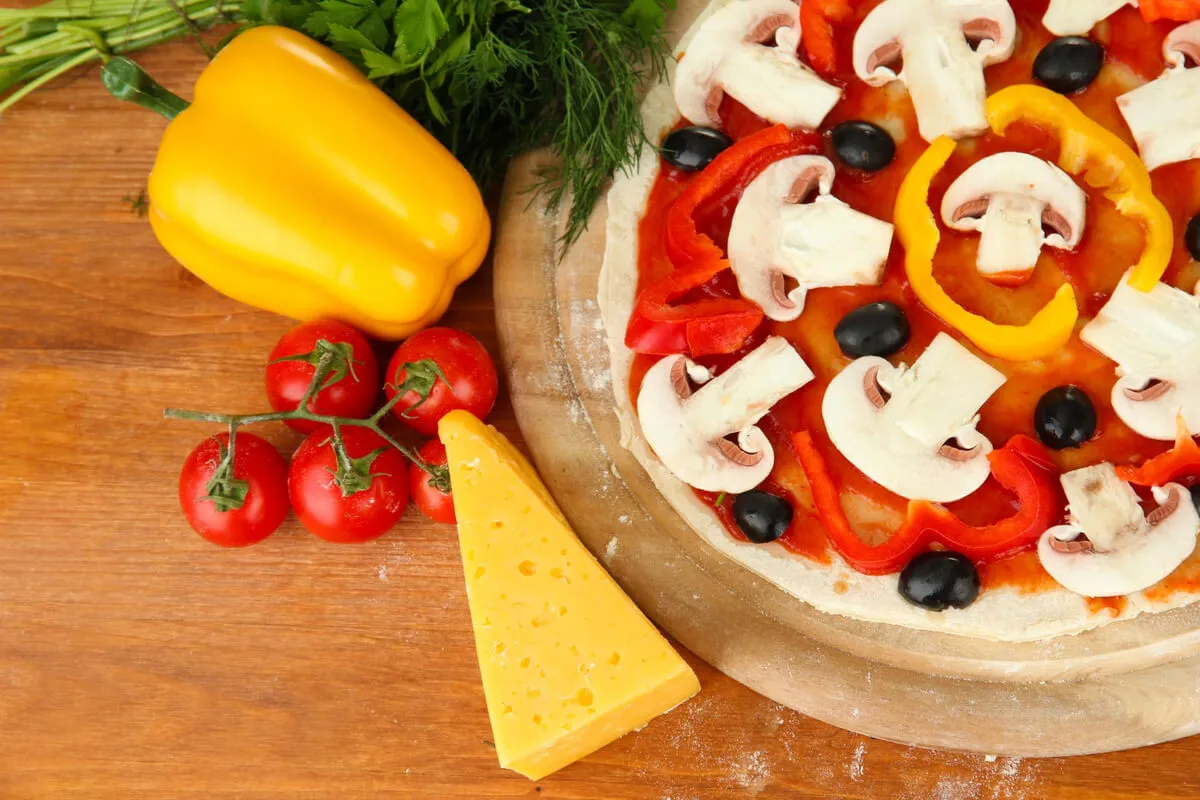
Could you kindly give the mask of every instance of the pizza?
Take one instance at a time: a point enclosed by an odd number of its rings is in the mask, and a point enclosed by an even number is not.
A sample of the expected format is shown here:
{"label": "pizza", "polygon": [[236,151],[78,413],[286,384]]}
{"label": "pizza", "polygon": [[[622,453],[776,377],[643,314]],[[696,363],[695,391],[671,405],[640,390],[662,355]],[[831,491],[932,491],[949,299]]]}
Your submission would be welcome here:
{"label": "pizza", "polygon": [[667,82],[651,88],[643,108],[647,144],[637,170],[617,176],[608,198],[607,241],[599,289],[623,440],[673,507],[714,548],[824,613],[1002,641],[1035,641],[1186,605],[1200,592],[1200,445],[1200,299],[1200,0],[714,0],[681,39]]}

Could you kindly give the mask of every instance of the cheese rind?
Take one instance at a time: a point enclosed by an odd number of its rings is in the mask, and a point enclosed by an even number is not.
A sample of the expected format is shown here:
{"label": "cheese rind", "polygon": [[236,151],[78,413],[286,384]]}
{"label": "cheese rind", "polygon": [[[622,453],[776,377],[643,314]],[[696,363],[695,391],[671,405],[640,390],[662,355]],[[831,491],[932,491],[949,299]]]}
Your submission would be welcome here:
{"label": "cheese rind", "polygon": [[602,747],[694,695],[700,689],[696,676],[577,538],[531,465],[501,434],[466,412],[456,411],[441,419],[438,436],[446,447],[476,649],[499,763],[535,781]]}

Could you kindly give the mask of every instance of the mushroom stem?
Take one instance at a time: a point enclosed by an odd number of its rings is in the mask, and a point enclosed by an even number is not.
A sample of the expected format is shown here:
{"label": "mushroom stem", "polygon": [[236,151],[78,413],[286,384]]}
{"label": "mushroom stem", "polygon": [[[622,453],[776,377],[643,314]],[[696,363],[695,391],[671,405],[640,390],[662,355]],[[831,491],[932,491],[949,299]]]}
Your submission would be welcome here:
{"label": "mushroom stem", "polygon": [[1061,482],[1068,505],[1070,523],[1086,533],[1095,550],[1103,552],[1112,548],[1116,536],[1136,531],[1144,525],[1144,516],[1137,497],[1129,484],[1119,479],[1111,465],[1107,463],[1073,471],[1062,476]]}
{"label": "mushroom stem", "polygon": [[[879,375],[880,385],[892,396],[881,413],[894,425],[916,441],[928,447],[939,448],[949,439],[960,435],[965,427],[973,430],[975,416],[984,403],[1005,383],[1006,377],[987,363],[974,356],[959,343],[945,334],[938,334],[910,369]],[[977,442],[961,442],[967,450]]]}
{"label": "mushroom stem", "polygon": [[1144,294],[1135,289],[1123,278],[1104,307],[1079,333],[1082,341],[1116,363],[1119,378],[1113,388],[1111,399],[1114,410],[1124,423],[1142,436],[1168,442],[1175,438],[1177,422],[1181,416],[1188,429],[1200,431],[1200,303],[1195,296],[1161,282]]}
{"label": "mushroom stem", "polygon": [[780,400],[812,380],[813,374],[796,350],[782,337],[771,337],[715,378],[706,383],[682,403],[682,410],[689,426],[702,439],[711,441],[741,431],[757,422]]}
{"label": "mushroom stem", "polygon": [[[813,73],[804,68],[794,52],[788,53],[783,47],[769,48],[752,44],[746,44],[730,50],[716,73],[716,81],[728,94],[738,99],[758,115],[768,120],[788,120],[800,122],[806,127],[816,127],[839,100],[842,91],[837,87],[826,83]],[[798,115],[802,109],[810,109],[801,120]]]}
{"label": "mushroom stem", "polygon": [[1043,24],[1048,30],[1057,36],[1077,35],[1082,36],[1087,35],[1097,22],[1106,18],[1122,7],[1131,4],[1131,0],[1051,0],[1048,9],[1043,16]]}
{"label": "mushroom stem", "polygon": [[976,264],[979,271],[985,276],[996,276],[1008,273],[1032,271],[1037,263],[1043,242],[1042,219],[1044,205],[1039,199],[1014,195],[1003,194],[993,196],[983,216]]}
{"label": "mushroom stem", "polygon": [[902,42],[903,70],[914,107],[917,111],[921,137],[930,141],[943,134],[956,138],[977,133],[988,128],[982,98],[986,97],[984,78],[977,58],[956,24],[945,17],[934,17],[929,25],[912,28]]}
{"label": "mushroom stem", "polygon": [[1160,77],[1118,97],[1118,108],[1138,145],[1139,152],[1148,169],[1200,157],[1200,67],[1187,67],[1187,58],[1200,55],[1200,19],[1178,27],[1168,37],[1164,44],[1164,57],[1170,68]]}

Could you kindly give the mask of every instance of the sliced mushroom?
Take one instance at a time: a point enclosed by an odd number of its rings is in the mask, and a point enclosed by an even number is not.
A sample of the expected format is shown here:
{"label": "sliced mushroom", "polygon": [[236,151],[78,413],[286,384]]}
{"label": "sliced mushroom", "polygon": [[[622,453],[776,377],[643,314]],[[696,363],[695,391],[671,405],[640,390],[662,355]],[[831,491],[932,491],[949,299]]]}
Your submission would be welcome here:
{"label": "sliced mushroom", "polygon": [[[1027,281],[1035,267],[1043,245],[1069,250],[1077,246],[1082,236],[1086,217],[1086,195],[1068,174],[1052,164],[1034,156],[1017,152],[1004,152],[987,157],[973,164],[952,183],[943,197],[941,216],[946,225],[959,231],[978,231],[981,235],[976,260],[977,269],[988,279],[1004,285],[1016,285]],[[1054,231],[1046,236],[1044,228]]]}
{"label": "sliced mushroom", "polygon": [[886,0],[870,12],[857,31],[853,44],[853,62],[857,76],[872,86],[881,86],[896,80],[904,81],[911,95],[921,136],[930,142],[940,134],[958,138],[982,132],[988,127],[985,112],[986,90],[982,68],[1010,58],[1015,44],[1016,22],[1007,0]]}
{"label": "sliced mushroom", "polygon": [[1167,37],[1163,46],[1164,57],[1170,67],[1162,76],[1117,98],[1117,104],[1137,143],[1140,154],[1148,169],[1152,170],[1163,165],[1200,157],[1200,67],[1186,65],[1189,59],[1194,63],[1200,62],[1200,20],[1176,28]]}
{"label": "sliced mushroom", "polygon": [[1136,0],[1050,0],[1049,6],[1043,17],[1043,25],[1056,36],[1085,35],[1100,21],[1107,18],[1125,5],[1136,5]]}
{"label": "sliced mushroom", "polygon": [[1079,333],[1082,341],[1117,363],[1118,379],[1112,390],[1112,404],[1115,412],[1135,432],[1149,438],[1166,441],[1175,440],[1177,418],[1181,417],[1190,431],[1200,431],[1200,300],[1195,296],[1161,282],[1144,294],[1122,279],[1104,307]]}
{"label": "sliced mushroom", "polygon": [[830,382],[823,399],[822,413],[830,439],[842,454],[870,479],[905,498],[947,502],[963,498],[981,486],[991,472],[986,456],[993,446],[976,428],[979,407],[1005,382],[1006,377],[943,332],[939,334],[911,367],[894,367],[882,358],[870,356],[856,359]]}
{"label": "sliced mushroom", "polygon": [[[774,465],[774,452],[764,433],[755,425],[778,401],[811,381],[814,375],[794,348],[782,337],[771,337],[715,378],[705,368],[680,355],[664,357],[646,373],[636,404],[643,435],[665,467],[683,482],[703,491],[740,493],[751,490],[766,478]],[[738,437],[736,443],[725,437],[734,434]],[[694,392],[692,384],[701,384]]]}
{"label": "sliced mushroom", "polygon": [[1120,596],[1148,588],[1171,574],[1194,550],[1200,518],[1186,488],[1176,483],[1153,488],[1152,493],[1158,508],[1144,516],[1137,496],[1127,482],[1119,480],[1111,463],[1103,463],[1065,473],[1060,479],[1068,501],[1068,522],[1045,531],[1039,541],[1038,554],[1043,567],[1063,588],[1088,597]]}
{"label": "sliced mushroom", "polygon": [[[767,317],[781,322],[796,319],[803,311],[807,291],[812,288],[880,283],[894,233],[892,225],[857,211],[830,194],[834,175],[834,165],[823,156],[794,156],[772,164],[748,185],[739,201],[732,219],[727,252],[741,292],[745,297],[761,306]],[[787,289],[787,279],[796,282],[795,288]]]}
{"label": "sliced mushroom", "polygon": [[674,91],[676,103],[683,116],[695,124],[720,128],[718,111],[723,95],[727,93],[751,111],[773,123],[781,123],[794,128],[817,128],[841,96],[841,89],[825,82],[803,64],[796,53],[800,38],[799,6],[791,0],[731,0],[701,24],[679,61],[675,76]]}

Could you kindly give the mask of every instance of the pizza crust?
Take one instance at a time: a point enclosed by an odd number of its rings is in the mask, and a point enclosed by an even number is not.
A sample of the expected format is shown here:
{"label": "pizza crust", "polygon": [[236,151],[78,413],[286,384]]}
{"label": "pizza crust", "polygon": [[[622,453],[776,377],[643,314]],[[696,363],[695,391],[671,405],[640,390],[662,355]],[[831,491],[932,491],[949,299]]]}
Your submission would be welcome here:
{"label": "pizza crust", "polygon": [[[617,176],[609,193],[606,246],[597,295],[609,347],[615,405],[622,432],[622,443],[637,459],[667,501],[710,546],[819,611],[864,620],[996,641],[1023,642],[1073,634],[1146,613],[1161,612],[1186,605],[1197,599],[1192,593],[1176,593],[1166,602],[1155,602],[1140,594],[1131,595],[1120,614],[1091,612],[1086,599],[1063,589],[1024,594],[1011,587],[986,590],[970,608],[933,612],[911,605],[897,593],[897,576],[868,576],[856,572],[833,552],[830,565],[819,564],[790,553],[777,544],[757,545],[734,540],[712,510],[657,460],[641,433],[628,385],[634,354],[624,346],[624,334],[633,305],[638,276],[638,225],[661,163],[653,148],[644,146],[637,170]],[[641,109],[648,140],[657,143],[679,119],[669,83],[662,83],[651,89]],[[676,50],[680,53],[697,25],[715,10],[734,0],[717,0],[701,15]]]}

